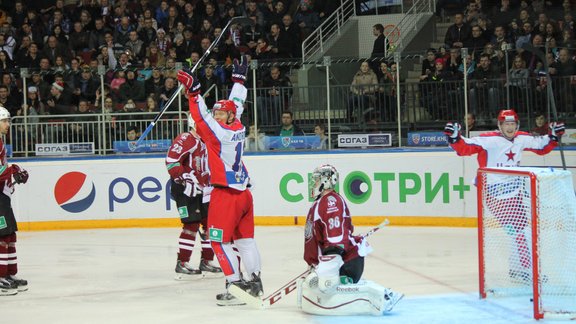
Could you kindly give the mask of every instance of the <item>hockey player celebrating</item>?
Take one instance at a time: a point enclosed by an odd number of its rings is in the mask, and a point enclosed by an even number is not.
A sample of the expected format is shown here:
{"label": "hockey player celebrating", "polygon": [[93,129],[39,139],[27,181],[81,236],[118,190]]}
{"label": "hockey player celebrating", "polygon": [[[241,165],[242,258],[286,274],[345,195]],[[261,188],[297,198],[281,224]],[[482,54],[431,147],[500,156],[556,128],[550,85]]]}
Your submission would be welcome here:
{"label": "hockey player celebrating", "polygon": [[558,145],[558,138],[562,136],[565,131],[565,124],[555,122],[550,124],[549,136],[533,136],[527,132],[519,131],[519,120],[518,116],[514,110],[509,109],[500,111],[497,118],[499,131],[488,132],[481,134],[481,136],[470,138],[463,137],[460,132],[461,126],[457,123],[447,123],[444,130],[450,146],[461,156],[469,156],[474,154],[478,154],[478,161],[479,167],[512,167],[519,166],[523,151],[530,151],[540,155],[546,155]]}
{"label": "hockey player celebrating", "polygon": [[[557,122],[549,123],[549,135],[535,136],[519,130],[519,118],[514,110],[509,109],[500,111],[497,118],[499,131],[486,132],[477,137],[469,138],[461,136],[459,123],[447,123],[444,130],[450,146],[461,156],[477,155],[479,167],[513,167],[520,166],[523,151],[530,151],[540,155],[545,155],[552,151],[558,144],[559,139],[565,132],[565,123]],[[526,283],[530,283],[532,270],[531,264],[530,236],[525,231],[530,223],[530,216],[526,208],[521,204],[522,198],[526,193],[522,192],[518,184],[494,181],[488,186],[501,186],[500,190],[489,190],[489,192],[500,192],[498,196],[487,196],[486,204],[491,213],[496,216],[500,224],[507,234],[512,236],[515,253],[511,253],[509,261],[509,275],[511,279]],[[511,205],[515,208],[505,208]],[[506,203],[501,202],[505,199]]]}
{"label": "hockey player celebrating", "polygon": [[323,165],[316,168],[312,175],[313,185],[311,194],[316,200],[308,213],[305,229],[305,243],[304,260],[314,269],[299,286],[299,305],[304,312],[321,315],[380,315],[391,310],[403,295],[369,281],[365,280],[360,280],[364,269],[364,257],[372,250],[365,238],[352,235],[354,229],[348,207],[344,199],[334,190],[338,181],[338,172],[332,165]]}
{"label": "hockey player celebrating", "polygon": [[[28,290],[27,281],[16,277],[18,271],[17,264],[16,249],[17,233],[17,223],[11,205],[11,195],[14,190],[12,179],[18,184],[23,184],[27,182],[28,178],[28,172],[15,164],[8,165],[6,147],[0,138],[0,240],[0,295],[14,295],[20,292]],[[0,105],[0,135],[7,135],[11,124],[9,111]]]}
{"label": "hockey player celebrating", "polygon": [[206,236],[201,234],[202,253],[199,268],[195,270],[189,263],[195,244],[197,234],[201,225],[206,231],[208,207],[211,188],[209,184],[209,176],[206,147],[199,137],[195,130],[195,124],[189,115],[188,120],[189,131],[177,136],[169,149],[165,160],[167,169],[171,178],[171,196],[175,200],[183,227],[179,239],[179,251],[175,270],[176,274],[175,280],[197,279],[207,275],[214,277],[222,274],[222,270],[218,267],[211,264],[214,256],[210,243]]}
{"label": "hockey player celebrating", "polygon": [[[214,188],[211,195],[211,206],[208,213],[208,230],[213,250],[226,277],[227,282],[226,286],[235,285],[254,296],[262,296],[263,290],[260,274],[261,266],[259,253],[254,237],[253,199],[251,193],[248,189],[249,181],[248,173],[242,160],[245,129],[240,120],[244,108],[243,105],[247,95],[247,90],[244,84],[249,65],[243,56],[240,63],[235,59],[232,76],[233,86],[228,100],[216,101],[211,113],[208,109],[203,98],[200,94],[200,81],[184,69],[178,72],[178,79],[184,86],[187,91],[190,113],[196,124],[197,132],[206,144],[208,151],[208,161],[210,172],[210,182]],[[216,296],[218,306],[244,304],[227,291]],[[248,276],[246,281],[242,278],[239,262],[234,252],[232,240],[237,248]]]}

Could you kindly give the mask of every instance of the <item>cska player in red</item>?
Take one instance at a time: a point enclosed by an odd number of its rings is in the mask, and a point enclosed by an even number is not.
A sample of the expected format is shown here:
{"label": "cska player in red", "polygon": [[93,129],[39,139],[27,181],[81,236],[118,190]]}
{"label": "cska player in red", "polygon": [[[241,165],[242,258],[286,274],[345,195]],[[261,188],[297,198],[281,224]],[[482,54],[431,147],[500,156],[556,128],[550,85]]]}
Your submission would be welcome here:
{"label": "cska player in red", "polygon": [[219,267],[210,264],[214,256],[210,243],[206,235],[201,233],[202,254],[199,269],[194,269],[189,263],[195,245],[196,237],[201,225],[206,232],[209,199],[210,199],[209,171],[207,163],[207,152],[206,147],[196,132],[193,120],[189,116],[188,121],[189,131],[181,134],[176,137],[168,151],[165,161],[168,172],[171,178],[171,196],[175,200],[183,227],[179,239],[179,251],[175,270],[176,274],[175,280],[197,279],[207,275],[212,277],[221,275],[222,271]]}
{"label": "cska player in red", "polygon": [[[27,182],[28,178],[28,172],[15,164],[8,165],[6,147],[0,138],[0,240],[0,295],[14,295],[20,292],[28,290],[27,281],[16,277],[18,270],[17,266],[16,247],[17,238],[16,233],[18,229],[16,220],[11,205],[11,195],[15,189],[12,180],[17,184],[23,184]],[[5,108],[0,106],[0,135],[7,135],[11,124],[9,111]]]}
{"label": "cska player in red", "polygon": [[391,290],[371,281],[361,280],[364,268],[364,258],[372,249],[365,238],[353,235],[354,228],[348,207],[343,197],[335,191],[338,180],[338,172],[332,165],[322,165],[314,170],[312,175],[313,185],[311,194],[315,201],[307,215],[305,230],[305,243],[304,260],[313,270],[304,280],[300,287],[299,293],[300,307],[306,313],[322,315],[381,315],[392,310],[393,306],[404,296]]}
{"label": "cska player in red", "polygon": [[[184,69],[178,72],[178,80],[187,90],[190,113],[195,122],[198,133],[207,146],[210,175],[210,183],[214,188],[211,195],[211,206],[208,213],[208,230],[212,247],[227,280],[226,286],[235,285],[254,296],[262,296],[263,290],[260,274],[261,268],[260,255],[254,237],[253,199],[249,188],[249,176],[242,159],[245,129],[240,120],[247,91],[244,85],[249,65],[243,56],[241,62],[234,60],[232,79],[234,83],[228,100],[216,101],[211,113],[200,93],[200,81]],[[244,304],[231,294],[227,292],[216,296],[218,306]],[[240,264],[234,252],[232,241],[237,248],[248,276],[247,280],[243,280],[240,270]]]}
{"label": "cska player in red", "polygon": [[[499,131],[486,132],[477,137],[469,138],[461,136],[459,123],[450,123],[446,124],[444,131],[450,146],[456,151],[459,156],[469,156],[477,153],[478,167],[515,167],[520,166],[523,151],[530,151],[540,155],[545,155],[552,151],[558,144],[559,139],[565,132],[565,123],[557,122],[549,123],[549,135],[535,136],[525,131],[519,131],[519,118],[515,111],[509,109],[500,111],[497,118]],[[508,235],[512,236],[515,247],[509,258],[509,275],[512,280],[530,284],[532,271],[530,242],[531,238],[529,234],[525,232],[529,225],[530,220],[526,207],[521,204],[524,193],[517,184],[495,182],[487,186],[500,186],[499,190],[488,190],[492,192],[506,193],[498,196],[487,197],[486,205],[502,226]]]}

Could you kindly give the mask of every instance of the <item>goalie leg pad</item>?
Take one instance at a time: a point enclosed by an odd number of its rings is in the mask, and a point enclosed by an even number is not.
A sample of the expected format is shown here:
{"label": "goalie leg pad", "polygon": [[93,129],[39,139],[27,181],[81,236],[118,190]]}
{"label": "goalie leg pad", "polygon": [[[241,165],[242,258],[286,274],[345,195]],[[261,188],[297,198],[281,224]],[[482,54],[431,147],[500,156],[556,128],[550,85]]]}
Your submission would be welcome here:
{"label": "goalie leg pad", "polygon": [[356,284],[338,286],[330,293],[324,293],[318,289],[317,274],[311,274],[299,285],[298,298],[302,310],[307,313],[318,315],[367,315],[380,316],[387,312],[391,311],[394,306],[404,296],[373,282],[363,280]]}

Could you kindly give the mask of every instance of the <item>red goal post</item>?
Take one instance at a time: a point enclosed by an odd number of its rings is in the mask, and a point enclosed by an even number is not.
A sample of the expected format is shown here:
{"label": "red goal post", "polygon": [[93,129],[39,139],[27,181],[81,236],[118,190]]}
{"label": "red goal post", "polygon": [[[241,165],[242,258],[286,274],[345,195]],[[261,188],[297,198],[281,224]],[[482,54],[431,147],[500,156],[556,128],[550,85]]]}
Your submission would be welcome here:
{"label": "red goal post", "polygon": [[576,319],[576,199],[573,187],[573,177],[570,171],[548,168],[480,168],[477,173],[478,197],[479,279],[480,298],[494,297],[517,297],[533,303],[533,313],[535,319],[554,317]]}

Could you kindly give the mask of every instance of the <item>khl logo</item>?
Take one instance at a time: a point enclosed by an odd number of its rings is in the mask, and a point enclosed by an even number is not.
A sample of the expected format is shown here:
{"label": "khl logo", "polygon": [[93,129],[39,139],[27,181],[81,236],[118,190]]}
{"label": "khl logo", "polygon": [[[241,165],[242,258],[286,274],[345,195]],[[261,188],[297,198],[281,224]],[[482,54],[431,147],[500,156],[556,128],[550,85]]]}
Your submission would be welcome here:
{"label": "khl logo", "polygon": [[59,178],[54,188],[54,192],[55,200],[61,208],[71,213],[78,213],[84,211],[90,207],[94,201],[96,193],[95,186],[91,180],[87,180],[87,175],[81,172],[68,172]]}

